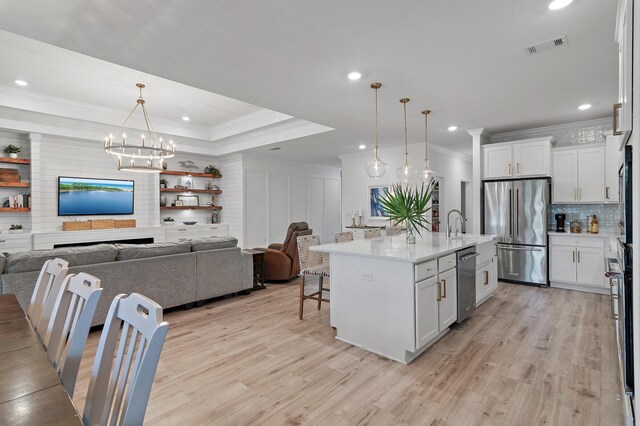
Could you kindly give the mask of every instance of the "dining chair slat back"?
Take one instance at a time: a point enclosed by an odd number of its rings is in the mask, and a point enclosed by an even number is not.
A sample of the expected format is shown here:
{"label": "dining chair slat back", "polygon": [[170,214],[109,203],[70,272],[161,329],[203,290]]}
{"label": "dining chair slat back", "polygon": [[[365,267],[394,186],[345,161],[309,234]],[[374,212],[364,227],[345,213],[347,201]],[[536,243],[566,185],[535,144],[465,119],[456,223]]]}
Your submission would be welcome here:
{"label": "dining chair slat back", "polygon": [[44,338],[48,324],[53,313],[54,304],[60,289],[68,271],[68,263],[66,260],[55,258],[46,261],[41,269],[33,291],[27,312],[27,316],[33,328],[37,331],[41,338]]}

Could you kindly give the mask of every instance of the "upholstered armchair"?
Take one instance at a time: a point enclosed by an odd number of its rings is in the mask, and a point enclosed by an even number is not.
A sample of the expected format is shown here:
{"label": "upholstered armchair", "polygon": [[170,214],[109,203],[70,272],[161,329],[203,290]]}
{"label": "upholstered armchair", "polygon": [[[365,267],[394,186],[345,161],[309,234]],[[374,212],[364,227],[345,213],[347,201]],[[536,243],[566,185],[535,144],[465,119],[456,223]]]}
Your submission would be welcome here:
{"label": "upholstered armchair", "polygon": [[264,262],[264,277],[265,281],[288,281],[294,278],[299,274],[300,270],[297,242],[297,236],[311,235],[312,231],[306,222],[297,222],[289,225],[284,242],[271,244],[267,249],[257,249],[265,251]]}

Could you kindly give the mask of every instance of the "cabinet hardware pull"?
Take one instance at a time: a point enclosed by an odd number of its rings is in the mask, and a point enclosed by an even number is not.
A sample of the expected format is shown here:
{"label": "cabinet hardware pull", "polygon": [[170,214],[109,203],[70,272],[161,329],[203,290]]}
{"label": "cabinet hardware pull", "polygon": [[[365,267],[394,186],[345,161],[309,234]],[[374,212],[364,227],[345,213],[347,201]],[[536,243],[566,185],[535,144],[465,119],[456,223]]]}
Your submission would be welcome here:
{"label": "cabinet hardware pull", "polygon": [[441,284],[439,280],[437,283],[437,300],[438,302],[441,301],[442,297],[441,296]]}
{"label": "cabinet hardware pull", "polygon": [[517,174],[520,174],[520,164],[518,161],[517,166]]}
{"label": "cabinet hardware pull", "polygon": [[605,198],[608,199],[610,198],[609,193],[609,188],[607,185],[605,188]]}
{"label": "cabinet hardware pull", "polygon": [[512,166],[510,162],[508,165],[508,174],[511,175],[512,173]]}
{"label": "cabinet hardware pull", "polygon": [[574,188],[574,200],[578,201],[577,200],[577,188]]}
{"label": "cabinet hardware pull", "polygon": [[613,134],[614,136],[621,135],[622,131],[618,129],[619,117],[619,111],[622,107],[622,103],[617,103],[613,105]]}
{"label": "cabinet hardware pull", "polygon": [[444,288],[444,290],[442,298],[446,298],[447,297],[446,293],[447,294],[446,290],[447,288],[446,284],[446,280],[443,279],[442,281]]}
{"label": "cabinet hardware pull", "polygon": [[615,299],[619,299],[619,296],[616,294],[614,294],[610,297],[615,300]]}
{"label": "cabinet hardware pull", "polygon": [[578,194],[578,196],[580,201],[582,200],[582,188],[579,188],[578,191],[579,196]]}
{"label": "cabinet hardware pull", "polygon": [[580,251],[577,252],[578,263],[580,263]]}
{"label": "cabinet hardware pull", "polygon": [[485,275],[485,281],[484,285],[488,285],[489,283],[489,273],[488,271],[484,271]]}
{"label": "cabinet hardware pull", "polygon": [[576,253],[575,249],[572,253],[573,263],[577,262],[576,261]]}

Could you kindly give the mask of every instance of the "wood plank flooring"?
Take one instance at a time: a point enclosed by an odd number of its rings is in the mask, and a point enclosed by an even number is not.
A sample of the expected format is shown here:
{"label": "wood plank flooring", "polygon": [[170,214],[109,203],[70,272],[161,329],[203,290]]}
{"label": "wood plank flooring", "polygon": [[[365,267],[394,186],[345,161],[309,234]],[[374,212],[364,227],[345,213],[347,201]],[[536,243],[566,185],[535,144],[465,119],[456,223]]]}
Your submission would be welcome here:
{"label": "wood plank flooring", "polygon": [[[169,312],[164,318],[171,324],[150,398],[145,423],[151,425],[205,424],[226,425],[265,424],[272,425],[494,425],[622,425],[622,404],[616,398],[619,382],[609,297],[557,289],[544,289],[500,283],[497,293],[476,311],[470,320],[458,326],[407,367],[333,339],[336,333],[329,325],[329,306],[325,304],[318,312],[315,303],[307,302],[304,321],[298,321],[298,285],[274,285],[250,295],[222,300],[188,311]],[[95,331],[90,337],[82,364],[74,401],[82,413],[90,371],[100,333]]]}

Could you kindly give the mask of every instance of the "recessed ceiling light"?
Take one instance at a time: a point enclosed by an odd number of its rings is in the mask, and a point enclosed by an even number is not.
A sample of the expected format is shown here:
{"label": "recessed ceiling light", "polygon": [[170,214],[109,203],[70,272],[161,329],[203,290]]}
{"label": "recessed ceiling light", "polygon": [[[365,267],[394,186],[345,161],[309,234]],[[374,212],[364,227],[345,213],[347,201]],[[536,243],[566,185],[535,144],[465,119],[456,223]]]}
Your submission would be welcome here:
{"label": "recessed ceiling light", "polygon": [[590,104],[583,104],[578,107],[579,110],[584,110],[582,111],[590,109],[593,106]]}
{"label": "recessed ceiling light", "polygon": [[190,121],[190,118],[187,116],[182,116],[182,120],[186,122]]}
{"label": "recessed ceiling light", "polygon": [[452,132],[457,130],[458,128],[457,126],[453,125],[454,126],[450,126],[449,125],[448,130]]}
{"label": "recessed ceiling light", "polygon": [[359,72],[356,71],[349,73],[347,77],[351,80],[356,81],[354,80],[359,80],[362,76],[363,75]]}
{"label": "recessed ceiling light", "polygon": [[26,81],[17,79],[18,80],[14,80],[14,83],[19,86],[26,86],[29,84]]}
{"label": "recessed ceiling light", "polygon": [[553,0],[549,3],[548,8],[551,10],[558,10],[563,8],[567,6],[572,3],[573,0]]}
{"label": "recessed ceiling light", "polygon": [[365,144],[361,144],[357,147],[361,150],[363,150],[367,147],[366,146]]}

